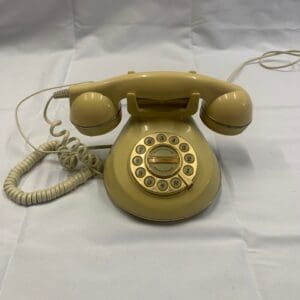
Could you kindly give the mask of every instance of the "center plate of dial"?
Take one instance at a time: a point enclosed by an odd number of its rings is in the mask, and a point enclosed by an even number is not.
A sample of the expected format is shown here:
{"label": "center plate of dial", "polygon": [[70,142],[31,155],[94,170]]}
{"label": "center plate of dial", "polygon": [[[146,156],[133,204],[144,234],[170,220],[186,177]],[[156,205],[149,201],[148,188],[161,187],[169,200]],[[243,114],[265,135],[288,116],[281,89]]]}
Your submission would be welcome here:
{"label": "center plate of dial", "polygon": [[146,165],[149,171],[155,176],[164,178],[169,177],[173,175],[177,172],[181,165],[181,159],[180,155],[176,149],[167,145],[163,144],[162,145],[158,145],[149,150],[147,154],[145,159]]}
{"label": "center plate of dial", "polygon": [[142,139],[135,145],[130,158],[130,165],[131,173],[135,180],[145,189],[150,192],[162,195],[168,195],[176,193],[188,188],[193,184],[193,180],[196,174],[197,166],[197,161],[195,152],[191,145],[183,138],[172,133],[161,132],[148,135]]}

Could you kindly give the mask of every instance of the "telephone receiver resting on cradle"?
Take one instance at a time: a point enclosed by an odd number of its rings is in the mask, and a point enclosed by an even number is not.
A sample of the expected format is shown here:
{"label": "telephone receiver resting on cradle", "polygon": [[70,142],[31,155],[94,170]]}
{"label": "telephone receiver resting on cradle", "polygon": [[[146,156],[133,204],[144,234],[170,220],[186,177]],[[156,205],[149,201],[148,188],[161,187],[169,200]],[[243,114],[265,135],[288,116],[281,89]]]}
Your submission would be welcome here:
{"label": "telephone receiver resting on cradle", "polygon": [[159,72],[132,73],[106,80],[72,85],[68,88],[54,93],[54,98],[70,98],[70,121],[83,134],[90,136],[101,135],[115,128],[121,120],[121,100],[126,98],[128,111],[131,116],[115,142],[105,162],[103,171],[105,187],[110,198],[119,207],[133,215],[149,220],[162,221],[172,221],[191,217],[206,208],[216,196],[220,187],[220,171],[216,157],[191,117],[198,111],[199,100],[202,99],[200,117],[206,126],[216,132],[227,135],[235,135],[240,133],[250,124],[252,117],[252,105],[249,95],[239,86],[192,72]]}

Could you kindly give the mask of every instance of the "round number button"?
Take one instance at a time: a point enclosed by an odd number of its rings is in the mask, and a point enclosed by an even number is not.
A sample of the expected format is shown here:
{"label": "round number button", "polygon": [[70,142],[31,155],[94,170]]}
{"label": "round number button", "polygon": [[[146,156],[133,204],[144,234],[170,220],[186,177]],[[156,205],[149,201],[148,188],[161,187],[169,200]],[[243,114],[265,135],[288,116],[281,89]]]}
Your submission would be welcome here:
{"label": "round number button", "polygon": [[194,156],[191,154],[187,154],[184,156],[184,160],[188,163],[193,163],[194,161]]}
{"label": "round number button", "polygon": [[182,143],[179,145],[179,149],[183,152],[187,152],[189,149],[189,145],[186,143]]}
{"label": "round number button", "polygon": [[139,154],[141,154],[145,153],[146,149],[144,145],[138,145],[136,148],[136,152]]}
{"label": "round number button", "polygon": [[140,167],[136,169],[135,174],[137,177],[141,178],[145,176],[145,169],[141,167]]}
{"label": "round number button", "polygon": [[137,166],[142,164],[143,160],[142,157],[138,156],[135,156],[133,159],[133,164]]}
{"label": "round number button", "polygon": [[159,180],[157,184],[157,186],[160,191],[164,191],[167,190],[168,186],[168,182],[165,180]]}
{"label": "round number button", "polygon": [[166,137],[164,134],[158,134],[156,137],[157,141],[160,142],[165,142],[167,138]]}
{"label": "round number button", "polygon": [[190,176],[193,174],[194,170],[192,166],[188,165],[186,165],[185,167],[184,165],[183,171],[185,175]]}
{"label": "round number button", "polygon": [[177,136],[170,136],[169,138],[169,142],[174,145],[178,144],[179,142],[179,140]]}
{"label": "round number button", "polygon": [[152,187],[154,185],[155,181],[154,177],[150,176],[147,176],[144,180],[144,184],[148,187]]}
{"label": "round number button", "polygon": [[179,188],[180,187],[182,183],[180,179],[176,177],[172,179],[171,182],[172,187],[177,188]]}
{"label": "round number button", "polygon": [[149,146],[153,145],[155,141],[154,138],[150,137],[146,137],[144,141],[144,143],[148,146]]}

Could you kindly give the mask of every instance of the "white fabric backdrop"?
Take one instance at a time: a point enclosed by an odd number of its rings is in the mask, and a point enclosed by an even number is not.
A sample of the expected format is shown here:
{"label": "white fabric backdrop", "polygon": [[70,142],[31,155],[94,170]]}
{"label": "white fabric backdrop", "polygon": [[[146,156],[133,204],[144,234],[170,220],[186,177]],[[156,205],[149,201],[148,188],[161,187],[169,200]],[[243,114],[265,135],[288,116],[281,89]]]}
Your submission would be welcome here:
{"label": "white fabric backdrop", "polygon": [[[194,116],[218,156],[223,170],[222,193],[213,206],[200,215],[186,222],[170,225],[151,224],[139,221],[118,210],[110,201],[100,180],[92,180],[74,192],[50,204],[27,208],[20,207],[9,201],[2,191],[0,205],[0,299],[243,299],[299,299],[300,295],[300,155],[300,132],[299,71],[271,72],[252,65],[237,80],[252,96],[254,104],[254,121],[244,134],[234,137],[226,137],[212,133]],[[224,79],[242,61],[271,49],[300,48],[300,2],[293,0],[253,0],[200,0],[105,1],[51,0],[0,0],[0,78],[1,86],[0,115],[1,159],[0,180],[2,184],[9,169],[31,151],[17,133],[12,111],[19,99],[37,89],[67,82],[98,80],[132,70],[195,70]],[[34,143],[39,144],[48,139],[48,128],[42,122],[41,113],[47,97],[38,97],[24,107],[22,114],[23,125]],[[31,190],[57,182],[66,175],[52,156],[22,181],[24,189]],[[66,127],[70,128],[67,102],[53,105],[52,115],[63,119]],[[93,139],[81,138],[88,143],[113,142],[122,125],[114,132]],[[125,108],[122,124],[126,122],[127,114]]]}

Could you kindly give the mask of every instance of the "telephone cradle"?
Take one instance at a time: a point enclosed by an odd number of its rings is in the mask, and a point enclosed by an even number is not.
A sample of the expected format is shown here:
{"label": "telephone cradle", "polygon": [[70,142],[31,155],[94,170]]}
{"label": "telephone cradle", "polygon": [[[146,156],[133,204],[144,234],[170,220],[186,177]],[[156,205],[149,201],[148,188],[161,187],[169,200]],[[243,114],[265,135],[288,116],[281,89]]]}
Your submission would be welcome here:
{"label": "telephone cradle", "polygon": [[[120,208],[131,214],[144,219],[156,221],[173,221],[188,218],[200,212],[210,205],[216,197],[220,189],[221,177],[217,159],[192,117],[198,110],[199,102],[201,102],[200,117],[205,125],[216,132],[227,135],[235,135],[241,133],[252,121],[252,106],[250,98],[245,90],[234,84],[192,72],[172,72],[161,71],[137,73],[133,72],[103,81],[74,84],[63,90],[54,93],[54,98],[68,98],[70,102],[70,121],[83,134],[90,136],[101,135],[115,128],[121,120],[121,99],[127,99],[127,107],[130,117],[111,149],[102,168],[104,184],[110,199]],[[5,190],[10,198],[13,192],[6,186]]]}

